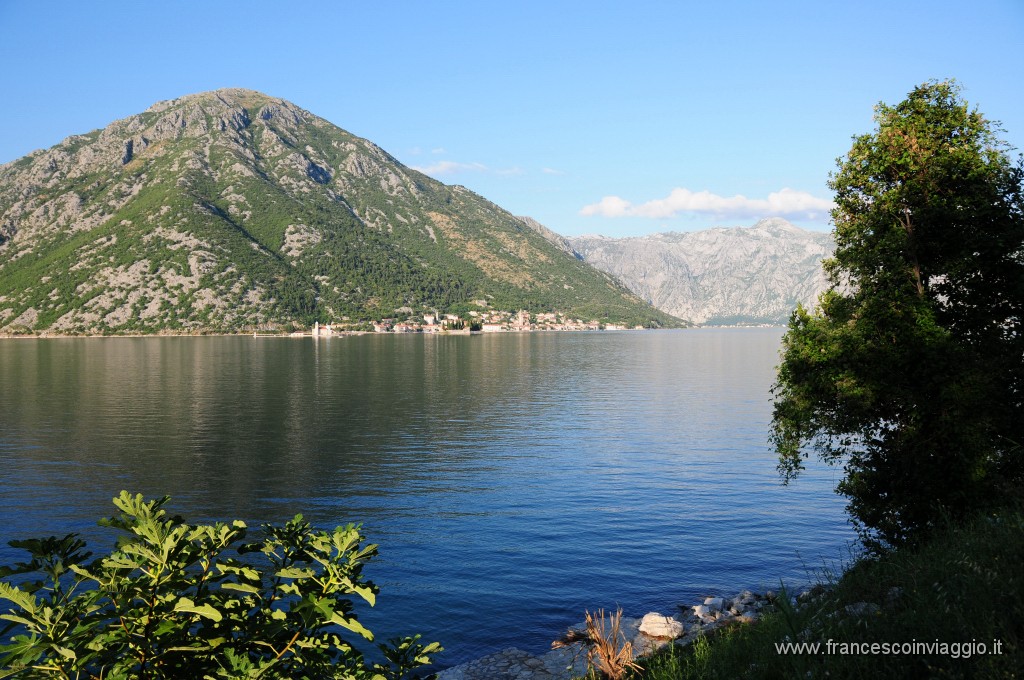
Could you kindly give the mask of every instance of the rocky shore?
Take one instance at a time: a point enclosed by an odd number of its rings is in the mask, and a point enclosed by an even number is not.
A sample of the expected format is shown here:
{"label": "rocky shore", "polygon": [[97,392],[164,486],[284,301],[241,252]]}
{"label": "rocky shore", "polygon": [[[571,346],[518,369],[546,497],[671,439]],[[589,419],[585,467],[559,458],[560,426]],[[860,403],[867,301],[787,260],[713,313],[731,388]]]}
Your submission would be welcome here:
{"label": "rocky shore", "polygon": [[[700,636],[725,626],[748,624],[758,620],[763,609],[769,606],[776,596],[773,592],[758,594],[746,590],[732,597],[712,596],[704,598],[700,603],[680,608],[678,613],[671,615],[652,612],[640,618],[622,618],[620,624],[621,642],[630,642],[635,656],[647,655],[668,644],[688,644]],[[475,660],[446,669],[438,674],[438,680],[567,680],[585,675],[587,668],[587,648],[584,642],[576,642],[540,655],[534,655],[514,647],[505,649]],[[578,633],[585,632],[585,624],[578,624],[569,630]]]}

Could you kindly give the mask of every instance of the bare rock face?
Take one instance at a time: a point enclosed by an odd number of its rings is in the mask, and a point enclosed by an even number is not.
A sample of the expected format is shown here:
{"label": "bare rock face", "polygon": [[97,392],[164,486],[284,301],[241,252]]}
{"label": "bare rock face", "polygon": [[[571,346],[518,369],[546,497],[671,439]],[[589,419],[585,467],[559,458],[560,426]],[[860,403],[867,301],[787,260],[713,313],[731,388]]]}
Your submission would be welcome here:
{"label": "bare rock face", "polygon": [[527,216],[521,216],[517,218],[527,227],[541,235],[558,248],[578,259],[583,260],[583,256],[575,250],[568,239],[558,234],[532,218]]}
{"label": "bare rock face", "polygon": [[568,242],[588,263],[616,277],[635,293],[662,311],[698,324],[724,325],[747,324],[784,324],[798,303],[810,307],[828,284],[821,265],[823,259],[831,256],[834,246],[831,234],[802,230],[779,218],[770,218],[747,228],[718,228],[686,233],[663,233],[640,237],[617,239],[594,236],[571,237]]}

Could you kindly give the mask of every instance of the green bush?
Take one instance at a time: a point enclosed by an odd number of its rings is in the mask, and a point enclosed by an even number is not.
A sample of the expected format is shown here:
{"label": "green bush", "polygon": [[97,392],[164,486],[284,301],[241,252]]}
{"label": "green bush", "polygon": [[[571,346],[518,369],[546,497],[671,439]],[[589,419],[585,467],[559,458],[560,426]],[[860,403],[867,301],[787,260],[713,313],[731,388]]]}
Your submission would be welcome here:
{"label": "green bush", "polygon": [[1024,664],[1024,569],[1024,514],[1017,505],[992,514],[977,514],[961,522],[944,518],[926,541],[896,549],[878,557],[863,557],[852,564],[840,575],[822,572],[819,584],[793,606],[785,590],[757,623],[723,628],[684,647],[672,646],[642,662],[645,670],[636,676],[648,680],[735,680],[739,678],[829,678],[833,680],[868,678],[1019,678]]}
{"label": "green bush", "polygon": [[[123,491],[113,502],[121,514],[99,524],[124,531],[111,555],[86,563],[90,555],[77,535],[9,542],[31,553],[30,562],[0,569],[0,599],[13,605],[0,618],[9,623],[0,630],[0,677],[52,678],[337,678],[394,680],[417,677],[412,671],[430,663],[429,655],[442,650],[438,643],[420,644],[418,635],[379,645],[385,663],[371,663],[351,640],[373,641],[373,634],[362,626],[353,610],[356,597],[373,606],[378,588],[361,576],[364,565],[377,553],[377,545],[365,545],[359,526],[349,525],[327,532],[315,530],[299,515],[281,527],[265,526],[263,541],[245,543],[246,527],[242,522],[190,525],[162,509],[169,498],[148,501]],[[227,557],[229,547],[248,558]],[[15,583],[9,577],[28,574]]]}

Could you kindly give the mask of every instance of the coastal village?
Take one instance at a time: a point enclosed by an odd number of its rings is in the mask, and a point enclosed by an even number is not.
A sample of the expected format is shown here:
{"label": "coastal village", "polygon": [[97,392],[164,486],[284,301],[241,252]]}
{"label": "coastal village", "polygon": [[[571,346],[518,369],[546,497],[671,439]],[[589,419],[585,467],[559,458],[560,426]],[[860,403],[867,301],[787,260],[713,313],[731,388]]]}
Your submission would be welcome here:
{"label": "coastal village", "polygon": [[620,324],[602,323],[596,320],[585,321],[556,312],[549,312],[532,314],[524,309],[516,312],[504,311],[468,311],[465,315],[429,313],[416,316],[411,308],[404,307],[396,310],[396,318],[383,318],[369,323],[352,321],[345,316],[341,321],[322,325],[315,323],[310,333],[296,332],[291,335],[322,337],[370,332],[381,333],[432,333],[457,334],[540,331],[591,331],[642,330],[643,326],[628,326]]}

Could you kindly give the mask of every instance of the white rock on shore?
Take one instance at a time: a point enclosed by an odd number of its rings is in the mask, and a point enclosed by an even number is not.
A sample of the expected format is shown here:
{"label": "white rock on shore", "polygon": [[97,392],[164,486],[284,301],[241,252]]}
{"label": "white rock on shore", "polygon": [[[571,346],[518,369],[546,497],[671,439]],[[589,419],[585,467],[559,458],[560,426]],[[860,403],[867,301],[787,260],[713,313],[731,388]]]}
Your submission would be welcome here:
{"label": "white rock on shore", "polygon": [[713,612],[721,611],[723,609],[724,601],[723,597],[709,597],[704,600],[704,605],[707,606],[710,611]]}
{"label": "white rock on shore", "polygon": [[685,628],[681,622],[667,616],[652,612],[645,615],[642,619],[639,627],[639,631],[651,637],[674,639],[681,637],[685,634]]}
{"label": "white rock on shore", "polygon": [[[714,596],[704,598],[704,603],[684,608],[678,618],[654,612],[648,613],[641,619],[623,617],[619,623],[622,640],[631,642],[635,657],[649,654],[669,644],[688,644],[700,636],[731,623],[750,623],[757,620],[770,595],[758,595],[748,590],[730,598]],[[441,671],[437,680],[567,680],[585,675],[587,670],[587,648],[581,641],[569,646],[553,650],[537,657],[522,650],[511,648]],[[585,632],[585,623],[571,627],[578,632]]]}

